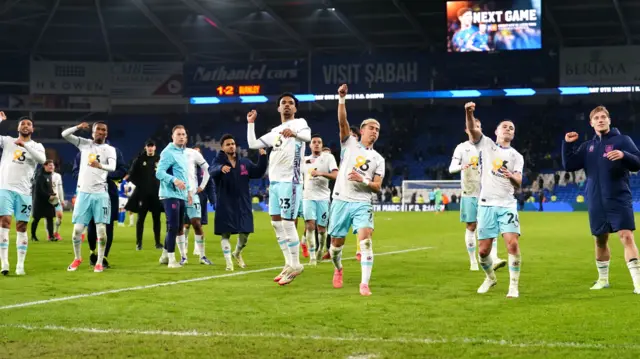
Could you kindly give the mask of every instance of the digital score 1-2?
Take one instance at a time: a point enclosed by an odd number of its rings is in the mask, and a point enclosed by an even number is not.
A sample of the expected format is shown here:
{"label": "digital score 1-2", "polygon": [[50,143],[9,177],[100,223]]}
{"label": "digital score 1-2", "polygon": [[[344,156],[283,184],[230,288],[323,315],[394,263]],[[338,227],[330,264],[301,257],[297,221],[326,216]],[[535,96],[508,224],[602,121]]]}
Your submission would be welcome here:
{"label": "digital score 1-2", "polygon": [[222,96],[239,96],[260,95],[261,93],[261,85],[219,85],[216,89],[217,95]]}

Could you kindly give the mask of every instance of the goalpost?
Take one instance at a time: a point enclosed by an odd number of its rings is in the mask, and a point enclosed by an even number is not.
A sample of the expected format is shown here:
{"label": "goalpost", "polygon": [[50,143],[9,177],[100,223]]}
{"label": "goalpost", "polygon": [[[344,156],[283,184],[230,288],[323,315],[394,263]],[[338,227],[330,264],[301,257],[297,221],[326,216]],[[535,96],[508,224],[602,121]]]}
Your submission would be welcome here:
{"label": "goalpost", "polygon": [[[460,180],[404,180],[402,183],[402,207],[401,211],[437,211],[430,202],[429,197],[429,193],[434,191],[438,187],[442,194],[447,196],[450,200],[453,193],[459,198],[462,192]],[[421,194],[424,200],[423,204],[419,204],[418,198]],[[416,201],[412,203],[412,197],[415,192],[416,196]]]}

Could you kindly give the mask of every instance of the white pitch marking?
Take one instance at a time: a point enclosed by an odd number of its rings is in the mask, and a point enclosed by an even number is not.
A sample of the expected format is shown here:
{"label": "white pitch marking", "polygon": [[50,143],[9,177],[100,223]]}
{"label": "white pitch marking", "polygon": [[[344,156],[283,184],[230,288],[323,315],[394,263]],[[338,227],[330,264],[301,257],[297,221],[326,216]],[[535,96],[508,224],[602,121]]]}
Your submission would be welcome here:
{"label": "white pitch marking", "polygon": [[[13,309],[59,302],[99,296],[111,294],[149,289],[161,287],[209,280],[214,279],[231,277],[276,270],[282,270],[281,266],[273,267],[246,271],[210,276],[189,279],[176,281],[159,283],[148,285],[138,286],[90,293],[50,299],[27,302],[9,305],[1,306],[0,310]],[[379,253],[374,255],[378,256],[398,254],[431,249],[434,247],[420,247],[416,248]],[[352,257],[350,258],[346,258],[343,260],[351,260],[356,258]]]}
{"label": "white pitch marking", "polygon": [[440,344],[480,344],[507,347],[530,348],[563,348],[586,349],[615,349],[640,350],[640,345],[632,343],[594,343],[537,341],[533,342],[517,342],[508,340],[479,338],[467,338],[463,337],[453,338],[388,337],[326,336],[304,335],[294,335],[282,333],[239,333],[217,332],[181,331],[146,330],[120,329],[111,329],[68,327],[49,325],[41,326],[0,324],[0,328],[21,329],[31,331],[48,331],[82,333],[132,335],[155,336],[188,337],[213,337],[236,338],[259,338],[292,340],[298,342],[307,340],[345,342],[359,342],[417,344],[429,345]]}

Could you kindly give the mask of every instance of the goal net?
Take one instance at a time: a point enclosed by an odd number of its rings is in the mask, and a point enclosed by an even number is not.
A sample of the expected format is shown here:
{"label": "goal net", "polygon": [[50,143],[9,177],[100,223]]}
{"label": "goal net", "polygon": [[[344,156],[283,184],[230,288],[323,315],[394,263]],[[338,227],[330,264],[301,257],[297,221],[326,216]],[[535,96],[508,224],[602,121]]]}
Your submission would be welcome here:
{"label": "goal net", "polygon": [[[439,188],[442,194],[443,202],[445,196],[451,201],[453,194],[458,198],[461,194],[461,180],[406,180],[402,182],[402,197],[401,195],[402,204],[401,211],[436,211],[435,204],[431,199],[435,190]],[[445,203],[441,203],[441,207],[439,210],[443,209]]]}

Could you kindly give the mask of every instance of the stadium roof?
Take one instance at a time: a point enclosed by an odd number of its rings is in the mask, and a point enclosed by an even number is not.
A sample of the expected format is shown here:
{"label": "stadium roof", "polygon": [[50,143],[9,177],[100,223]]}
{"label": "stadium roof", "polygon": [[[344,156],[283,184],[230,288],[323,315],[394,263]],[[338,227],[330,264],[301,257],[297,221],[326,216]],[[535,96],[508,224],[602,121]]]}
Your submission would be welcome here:
{"label": "stadium roof", "polygon": [[[311,51],[325,53],[352,53],[372,51],[400,51],[404,49],[429,49],[445,52],[446,31],[445,4],[444,0],[2,0],[0,6],[0,54],[56,60],[137,61],[181,61],[188,59],[203,61],[227,61],[305,57]],[[543,0],[544,46],[599,46],[632,44],[640,41],[640,2],[635,0]]]}

